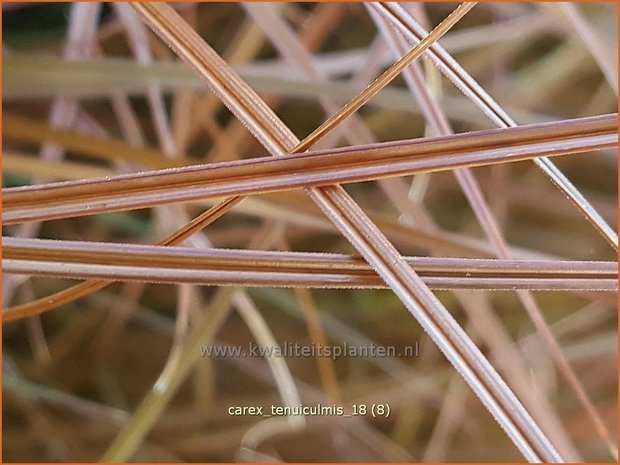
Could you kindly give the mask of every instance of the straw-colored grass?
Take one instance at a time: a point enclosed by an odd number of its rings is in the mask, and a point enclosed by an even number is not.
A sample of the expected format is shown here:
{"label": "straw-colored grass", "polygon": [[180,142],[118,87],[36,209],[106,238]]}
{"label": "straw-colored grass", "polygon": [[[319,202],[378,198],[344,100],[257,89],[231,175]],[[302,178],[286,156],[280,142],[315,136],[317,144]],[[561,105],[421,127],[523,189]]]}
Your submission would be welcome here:
{"label": "straw-colored grass", "polygon": [[[504,461],[550,462],[617,459],[613,412],[616,408],[616,225],[617,65],[614,52],[616,7],[606,4],[468,4],[189,4],[141,3],[115,4],[102,14],[100,3],[67,3],[66,35],[51,42],[35,39],[29,50],[18,40],[40,13],[54,13],[51,5],[4,8],[15,21],[6,34],[3,80],[3,198],[4,460],[71,461]],[[291,344],[423,347],[415,357],[281,357],[205,357],[205,346],[247,346],[249,342],[268,347]],[[355,412],[366,405],[366,415],[276,415],[269,418],[231,415],[230,407],[300,406],[320,404]]]}

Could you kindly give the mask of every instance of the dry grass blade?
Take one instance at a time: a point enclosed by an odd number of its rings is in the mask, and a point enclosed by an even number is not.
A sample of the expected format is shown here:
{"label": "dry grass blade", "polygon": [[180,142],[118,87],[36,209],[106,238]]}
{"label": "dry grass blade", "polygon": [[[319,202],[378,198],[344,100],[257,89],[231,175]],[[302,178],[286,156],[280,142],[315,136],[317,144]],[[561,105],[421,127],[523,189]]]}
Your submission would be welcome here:
{"label": "dry grass blade", "polygon": [[148,172],[95,179],[7,189],[3,190],[4,203],[3,220],[5,224],[45,219],[52,219],[147,207],[174,202],[223,197],[232,193],[255,194],[337,183],[355,182],[380,178],[529,159],[543,154],[560,155],[613,147],[617,144],[616,115],[596,117],[503,130],[495,130],[430,139],[378,144],[368,146],[306,153],[270,159],[236,161],[210,165],[198,165],[166,171]]}
{"label": "dry grass blade", "polygon": [[21,117],[7,114],[3,116],[2,132],[4,136],[26,141],[37,142],[50,141],[68,150],[74,150],[85,155],[89,155],[96,158],[113,161],[123,160],[134,164],[151,168],[164,168],[188,165],[187,161],[179,158],[172,160],[167,159],[161,151],[133,146],[119,141],[86,136],[73,131],[52,128],[44,124]]}
{"label": "dry grass blade", "polygon": [[[372,269],[361,257],[330,253],[266,251],[239,249],[196,248],[173,246],[159,246],[117,243],[109,243],[3,237],[4,257],[10,259],[95,263],[111,265],[135,265],[146,266],[160,265],[171,268],[212,269],[234,270],[238,268],[248,270],[254,265],[257,272],[267,270],[322,272],[333,270],[339,273],[346,272],[373,275]],[[489,276],[539,277],[546,278],[555,276],[560,277],[603,278],[614,279],[617,274],[617,262],[598,261],[481,259],[442,257],[405,257],[406,261],[420,273],[428,275]]]}
{"label": "dry grass blade", "polygon": [[[182,282],[209,285],[339,288],[376,288],[385,286],[368,265],[359,258],[332,254],[269,252],[237,250],[205,250],[189,248],[79,242],[20,239],[5,237],[3,241],[3,270],[9,273],[24,273],[62,278],[97,278],[112,280],[170,283]],[[432,289],[510,289],[521,288],[539,290],[617,290],[617,266],[614,262],[536,261],[405,257],[405,259]],[[3,311],[3,322],[15,321],[14,311],[10,308]]]}
{"label": "dry grass blade", "polygon": [[49,179],[58,180],[73,180],[108,176],[114,174],[113,170],[106,168],[82,163],[63,161],[63,162],[37,159],[35,163],[35,158],[27,154],[5,150],[2,154],[2,162],[3,172],[25,176],[45,176]]}
{"label": "dry grass blade", "polygon": [[[187,68],[181,68],[181,64],[176,62],[159,62],[141,66],[127,59],[106,58],[77,64],[46,57],[6,57],[3,79],[3,96],[8,100],[34,96],[46,99],[56,91],[61,94],[83,98],[106,98],[110,93],[121,92],[137,96],[144,95],[143,81],[151,79],[162,83],[163,89],[172,90],[185,87],[203,89],[202,81]],[[338,101],[352,99],[360,90],[360,83],[341,80],[334,80],[323,82],[313,82],[292,75],[261,71],[256,72],[250,66],[247,71],[240,70],[241,75],[258,92],[286,97],[305,99],[325,96]],[[415,114],[420,113],[408,92],[393,85],[384,89],[366,104],[370,107],[403,111]],[[465,97],[446,95],[443,100],[450,117],[463,122],[484,126],[489,120],[477,109],[472,107]],[[509,112],[522,121],[541,122],[556,120],[547,114],[525,110],[521,107],[513,104]],[[28,76],[35,72],[44,80],[54,81],[54,88],[42,87],[27,80]],[[116,84],[114,80],[119,75],[128,75],[122,83]],[[225,152],[226,144],[222,139],[222,146],[217,149],[219,153]],[[202,123],[211,134],[213,128],[209,129],[210,120]]]}

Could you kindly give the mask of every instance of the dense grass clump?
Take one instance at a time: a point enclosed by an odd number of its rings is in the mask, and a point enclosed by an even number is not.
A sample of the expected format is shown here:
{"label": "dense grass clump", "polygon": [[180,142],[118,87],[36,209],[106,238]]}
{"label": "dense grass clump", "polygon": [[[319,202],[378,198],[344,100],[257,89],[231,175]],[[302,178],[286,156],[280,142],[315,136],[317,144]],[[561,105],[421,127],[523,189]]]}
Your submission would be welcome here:
{"label": "dense grass clump", "polygon": [[617,7],[611,4],[439,3],[179,3],[52,4],[3,3],[3,461],[209,462],[258,461],[335,462],[616,461],[617,363]]}

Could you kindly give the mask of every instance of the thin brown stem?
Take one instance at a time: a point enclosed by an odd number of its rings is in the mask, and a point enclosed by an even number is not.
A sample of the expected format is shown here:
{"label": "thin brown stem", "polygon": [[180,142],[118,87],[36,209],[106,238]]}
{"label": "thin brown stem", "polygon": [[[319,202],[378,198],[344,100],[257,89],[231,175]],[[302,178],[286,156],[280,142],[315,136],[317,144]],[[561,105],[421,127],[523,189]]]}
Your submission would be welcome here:
{"label": "thin brown stem", "polygon": [[428,139],[375,144],[360,147],[310,152],[269,159],[235,161],[208,165],[198,165],[170,170],[121,175],[101,179],[74,181],[37,186],[3,189],[3,223],[9,224],[42,219],[55,219],[106,212],[149,207],[173,202],[222,197],[233,193],[246,195],[318,186],[326,184],[356,182],[415,173],[439,171],[470,166],[477,166],[528,159],[545,154],[554,156],[613,147],[617,144],[616,115],[607,115],[503,130],[494,130]]}

